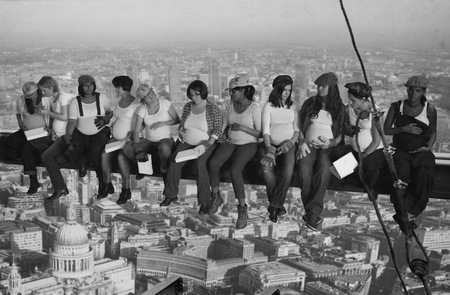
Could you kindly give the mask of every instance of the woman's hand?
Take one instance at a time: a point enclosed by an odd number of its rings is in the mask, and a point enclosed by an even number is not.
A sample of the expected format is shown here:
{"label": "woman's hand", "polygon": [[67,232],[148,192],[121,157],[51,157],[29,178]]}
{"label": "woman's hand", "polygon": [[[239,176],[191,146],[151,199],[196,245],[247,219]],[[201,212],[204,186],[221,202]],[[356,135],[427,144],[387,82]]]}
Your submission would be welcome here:
{"label": "woman's hand", "polygon": [[306,157],[310,152],[311,152],[307,143],[305,142],[300,145],[299,144],[299,148],[297,152],[297,159],[299,160]]}
{"label": "woman's hand", "polygon": [[422,130],[419,126],[418,128],[416,123],[411,123],[407,125],[402,127],[404,132],[412,134],[421,134]]}
{"label": "woman's hand", "polygon": [[139,152],[136,152],[135,156],[138,162],[144,162],[148,161],[148,156],[146,152],[142,151],[137,151]]}
{"label": "woman's hand", "polygon": [[105,119],[104,116],[98,116],[94,119],[94,123],[97,128],[100,129],[106,125],[107,124]]}
{"label": "woman's hand", "polygon": [[323,136],[319,136],[318,139],[319,140],[313,140],[310,145],[316,149],[326,149],[330,147],[330,139]]}
{"label": "woman's hand", "polygon": [[277,149],[275,147],[271,146],[266,146],[266,152],[261,161],[261,163],[264,167],[265,166],[271,167],[276,165],[275,156],[275,154]]}
{"label": "woman's hand", "polygon": [[281,154],[286,153],[294,146],[294,142],[290,139],[288,140],[284,140],[281,144],[277,149],[276,151],[276,155],[277,155]]}
{"label": "woman's hand", "polygon": [[157,122],[153,124],[150,126],[151,131],[152,130],[154,130],[159,128],[165,126],[165,123],[163,122]]}

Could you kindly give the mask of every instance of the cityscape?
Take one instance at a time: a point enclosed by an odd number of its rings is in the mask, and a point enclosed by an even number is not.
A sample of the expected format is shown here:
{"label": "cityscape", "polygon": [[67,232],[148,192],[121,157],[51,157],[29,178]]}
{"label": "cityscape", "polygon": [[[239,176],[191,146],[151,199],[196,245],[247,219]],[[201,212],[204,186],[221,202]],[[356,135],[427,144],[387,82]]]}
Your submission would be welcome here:
{"label": "cityscape", "polygon": [[[52,202],[46,199],[54,191],[45,167],[38,167],[38,178],[41,186],[36,194],[26,195],[30,182],[21,165],[0,163],[0,294],[22,295],[115,294],[169,294],[153,292],[157,286],[174,278],[182,278],[182,290],[170,294],[259,294],[268,290],[279,290],[280,294],[305,295],[394,295],[405,294],[397,276],[388,241],[394,246],[395,257],[409,295],[425,294],[423,283],[410,271],[405,254],[405,239],[393,217],[395,211],[388,195],[379,195],[377,202],[381,218],[389,234],[389,241],[385,236],[372,203],[365,192],[327,190],[322,225],[317,233],[308,229],[302,219],[304,211],[298,187],[290,187],[285,204],[287,214],[274,223],[269,220],[266,186],[250,183],[245,186],[249,218],[247,227],[236,230],[237,204],[231,183],[224,182],[219,185],[225,203],[215,215],[199,214],[195,181],[182,178],[178,201],[167,207],[160,207],[164,186],[163,178],[150,176],[137,180],[131,176],[132,198],[124,205],[116,205],[122,181],[120,173],[113,173],[112,182],[116,192],[103,199],[97,199],[98,183],[94,170],[81,179],[75,169],[61,170],[70,193]],[[294,81],[292,97],[299,105],[318,92],[313,81],[323,73],[332,72],[338,76],[340,93],[344,103],[348,103],[346,82],[365,82],[359,61],[350,45],[304,45],[292,42],[223,45],[213,42],[150,46],[125,42],[119,45],[66,45],[0,46],[0,131],[6,134],[19,130],[14,107],[26,81],[37,82],[43,76],[53,76],[65,92],[76,95],[79,75],[90,74],[96,79],[97,91],[108,97],[114,109],[118,102],[112,81],[115,76],[126,75],[133,79],[133,96],[139,85],[145,83],[157,89],[159,96],[170,100],[180,116],[187,99],[186,90],[190,82],[198,78],[207,84],[209,92],[208,100],[218,105],[224,112],[231,101],[227,89],[229,80],[237,75],[247,78],[256,89],[254,101],[262,106],[267,100],[275,77],[282,74],[290,75]],[[410,48],[406,46],[363,46],[360,50],[376,105],[385,113],[393,102],[407,97],[405,82],[411,75],[423,75],[430,81],[425,97],[438,111],[438,135],[432,151],[441,154],[450,154],[450,50],[446,42],[439,41]],[[430,199],[426,211],[418,218],[415,233],[429,256],[430,273],[427,277],[433,294],[450,294],[450,201],[439,197]],[[420,246],[414,242],[409,252],[415,257],[424,259]],[[177,126],[173,126],[172,137],[178,139]]]}

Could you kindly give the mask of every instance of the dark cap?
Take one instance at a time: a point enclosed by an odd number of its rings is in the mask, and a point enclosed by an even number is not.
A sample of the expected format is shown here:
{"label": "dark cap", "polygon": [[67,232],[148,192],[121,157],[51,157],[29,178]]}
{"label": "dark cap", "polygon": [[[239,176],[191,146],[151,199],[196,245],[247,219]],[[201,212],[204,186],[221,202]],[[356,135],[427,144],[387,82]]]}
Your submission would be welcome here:
{"label": "dark cap", "polygon": [[314,82],[316,85],[327,86],[336,85],[338,84],[338,80],[336,75],[334,73],[330,72],[328,73],[323,74],[317,78]]}
{"label": "dark cap", "polygon": [[369,88],[370,88],[370,92],[372,89],[373,88],[369,86],[369,87],[364,83],[360,82],[352,82],[354,83],[349,83],[345,84],[345,87],[348,88],[349,93],[350,93],[358,97],[362,97],[367,98],[370,96]]}
{"label": "dark cap", "polygon": [[85,83],[95,83],[95,79],[92,76],[88,75],[82,75],[78,78],[78,82],[80,86],[81,85]]}
{"label": "dark cap", "polygon": [[427,80],[424,76],[416,75],[411,77],[410,77],[404,85],[404,86],[409,87],[416,87],[427,88],[428,84],[428,78]]}
{"label": "dark cap", "polygon": [[274,79],[272,83],[272,87],[274,87],[280,83],[284,83],[288,85],[291,84],[293,84],[293,82],[292,78],[288,75],[279,75]]}

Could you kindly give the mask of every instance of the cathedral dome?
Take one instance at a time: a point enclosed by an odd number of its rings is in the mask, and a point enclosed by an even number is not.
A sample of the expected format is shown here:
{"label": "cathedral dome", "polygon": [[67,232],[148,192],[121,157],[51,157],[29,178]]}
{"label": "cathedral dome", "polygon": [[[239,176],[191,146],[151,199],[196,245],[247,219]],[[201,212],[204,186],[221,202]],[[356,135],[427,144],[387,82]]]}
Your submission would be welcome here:
{"label": "cathedral dome", "polygon": [[89,240],[87,235],[87,231],[81,225],[76,222],[76,213],[73,204],[70,204],[67,213],[67,221],[64,225],[60,227],[56,233],[55,238],[55,243],[59,246],[69,246],[84,245],[89,244]]}
{"label": "cathedral dome", "polygon": [[75,222],[68,222],[61,226],[58,230],[55,237],[55,243],[61,246],[65,245],[70,246],[80,245],[89,243],[87,232],[81,225]]}

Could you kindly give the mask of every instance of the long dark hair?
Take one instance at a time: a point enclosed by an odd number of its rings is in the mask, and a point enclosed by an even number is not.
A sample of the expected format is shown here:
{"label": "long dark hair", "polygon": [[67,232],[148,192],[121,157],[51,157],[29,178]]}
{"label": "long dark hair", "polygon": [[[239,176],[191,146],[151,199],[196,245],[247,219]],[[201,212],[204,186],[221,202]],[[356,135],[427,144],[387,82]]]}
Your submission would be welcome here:
{"label": "long dark hair", "polygon": [[278,107],[282,107],[282,102],[281,100],[282,94],[286,86],[291,85],[291,91],[285,103],[288,109],[289,109],[292,104],[292,99],[291,99],[293,88],[293,84],[288,81],[290,80],[284,79],[277,83],[274,87],[270,94],[268,99],[273,106]]}
{"label": "long dark hair", "polygon": [[26,109],[29,114],[34,114],[37,107],[36,106],[42,103],[42,92],[38,87],[37,92],[37,96],[36,103],[33,103],[33,98],[31,97],[27,98],[26,96],[25,99],[25,103]]}
{"label": "long dark hair", "polygon": [[[340,122],[342,114],[343,103],[339,93],[339,89],[337,85],[329,85],[329,91],[327,96],[328,98],[328,102],[326,105],[325,110],[329,112],[331,115],[333,122]],[[319,112],[322,108],[324,98],[317,94],[314,98],[313,103],[308,107],[306,111],[307,117],[312,118],[316,118]]]}

